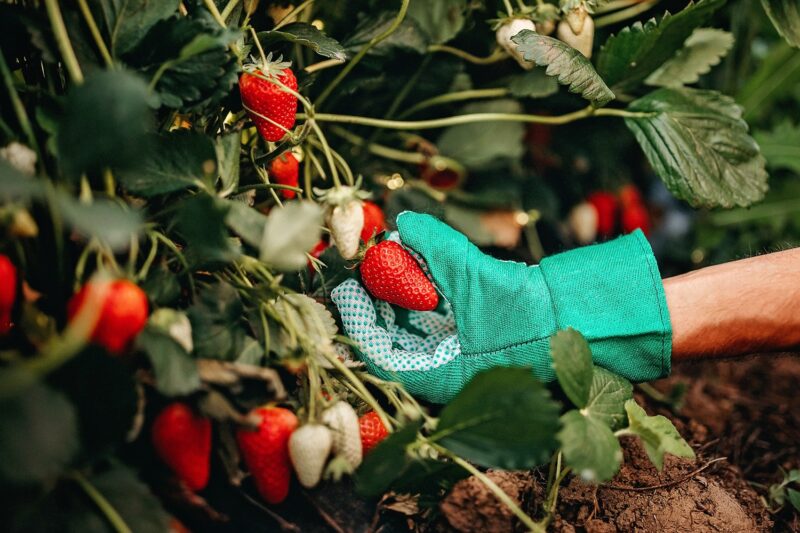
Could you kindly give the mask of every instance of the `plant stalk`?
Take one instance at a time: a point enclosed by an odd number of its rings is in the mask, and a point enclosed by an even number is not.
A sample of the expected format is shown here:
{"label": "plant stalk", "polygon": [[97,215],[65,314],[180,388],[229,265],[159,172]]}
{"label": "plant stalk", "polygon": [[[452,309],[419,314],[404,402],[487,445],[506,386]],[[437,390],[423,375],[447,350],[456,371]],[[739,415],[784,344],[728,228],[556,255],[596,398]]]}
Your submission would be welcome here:
{"label": "plant stalk", "polygon": [[97,506],[113,528],[118,533],[132,533],[132,531],[125,522],[124,520],[116,510],[97,488],[92,485],[81,473],[75,471],[69,475],[82,489],[87,495]]}
{"label": "plant stalk", "polygon": [[83,84],[84,78],[81,69],[74,51],[71,44],[61,11],[59,5],[58,0],[44,0],[46,8],[56,42],[67,70],[72,80],[78,84]]}

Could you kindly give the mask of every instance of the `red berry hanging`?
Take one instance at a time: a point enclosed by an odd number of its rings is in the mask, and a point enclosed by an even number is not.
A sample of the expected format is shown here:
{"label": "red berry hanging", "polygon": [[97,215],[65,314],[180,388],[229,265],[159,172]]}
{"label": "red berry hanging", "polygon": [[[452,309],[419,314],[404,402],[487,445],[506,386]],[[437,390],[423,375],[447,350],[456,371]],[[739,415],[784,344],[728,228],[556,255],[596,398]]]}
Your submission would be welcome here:
{"label": "red berry hanging", "polygon": [[155,419],[152,430],[152,439],[155,450],[160,457],[191,490],[195,491],[204,489],[209,481],[212,427],[210,420],[197,414],[185,403],[177,402],[167,406]]}
{"label": "red berry hanging", "polygon": [[260,134],[264,140],[274,142],[281,140],[284,136],[295,124],[297,108],[297,97],[281,88],[281,84],[296,92],[298,87],[294,73],[289,67],[291,63],[281,62],[268,62],[251,73],[245,72],[240,76],[239,85],[242,102]]}
{"label": "red berry hanging", "polygon": [[16,268],[7,256],[0,254],[0,336],[8,333],[12,326],[11,315],[16,298],[17,286],[17,273]]}
{"label": "red berry hanging", "polygon": [[[299,162],[291,151],[287,151],[278,156],[270,162],[269,171],[270,179],[277,184],[297,187],[299,183]],[[279,192],[285,199],[291,199],[296,197],[296,192],[292,190],[283,189]]]}
{"label": "red berry hanging", "polygon": [[376,204],[370,201],[364,201],[362,205],[364,214],[364,223],[361,232],[361,240],[365,242],[384,231],[386,228],[386,224],[384,214],[380,207]]}

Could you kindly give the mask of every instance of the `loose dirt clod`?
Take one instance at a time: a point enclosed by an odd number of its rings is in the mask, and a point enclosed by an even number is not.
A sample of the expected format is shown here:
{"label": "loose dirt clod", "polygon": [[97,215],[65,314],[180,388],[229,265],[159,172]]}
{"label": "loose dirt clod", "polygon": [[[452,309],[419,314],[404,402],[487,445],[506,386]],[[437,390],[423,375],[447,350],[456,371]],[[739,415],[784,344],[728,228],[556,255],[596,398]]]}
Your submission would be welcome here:
{"label": "loose dirt clod", "polygon": [[[471,532],[504,533],[513,531],[516,520],[510,510],[498,500],[482,482],[472,476],[457,483],[440,505],[441,512],[451,527],[457,531],[466,533]],[[531,494],[533,483],[531,472],[522,471],[489,471],[486,475],[518,504]]]}

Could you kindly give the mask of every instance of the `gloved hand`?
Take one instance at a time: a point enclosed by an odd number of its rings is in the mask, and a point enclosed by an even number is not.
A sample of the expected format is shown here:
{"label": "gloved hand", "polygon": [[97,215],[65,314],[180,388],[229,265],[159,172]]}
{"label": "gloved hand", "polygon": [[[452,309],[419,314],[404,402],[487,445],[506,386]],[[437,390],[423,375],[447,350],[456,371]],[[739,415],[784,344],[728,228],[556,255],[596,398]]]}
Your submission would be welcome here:
{"label": "gloved hand", "polygon": [[334,289],[331,296],[340,313],[345,330],[354,341],[370,372],[385,380],[400,382],[414,395],[435,403],[447,403],[479,372],[496,366],[529,367],[540,380],[551,381],[555,376],[549,351],[549,336],[570,326],[580,331],[590,343],[595,363],[636,382],[655,379],[669,375],[671,358],[671,327],[663,288],[655,259],[645,236],[639,231],[603,244],[588,246],[546,258],[537,266],[495,259],[480,252],[464,235],[430,216],[406,211],[396,218],[402,244],[421,257],[444,300],[444,312],[396,311],[384,301],[374,302],[357,280],[347,280]]}

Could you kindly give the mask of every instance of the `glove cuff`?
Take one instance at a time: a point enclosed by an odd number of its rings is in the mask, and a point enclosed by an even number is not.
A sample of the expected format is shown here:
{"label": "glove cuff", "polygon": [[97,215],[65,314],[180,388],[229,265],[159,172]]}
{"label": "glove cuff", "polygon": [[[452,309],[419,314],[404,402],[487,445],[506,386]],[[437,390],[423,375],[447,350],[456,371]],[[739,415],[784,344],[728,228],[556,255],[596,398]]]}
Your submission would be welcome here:
{"label": "glove cuff", "polygon": [[663,285],[655,258],[646,238],[639,229],[632,233],[609,242],[580,248],[544,259],[540,266],[551,295],[558,329],[574,328],[581,332],[589,342],[595,363],[634,381],[649,381],[667,376],[671,369],[672,331]]}

